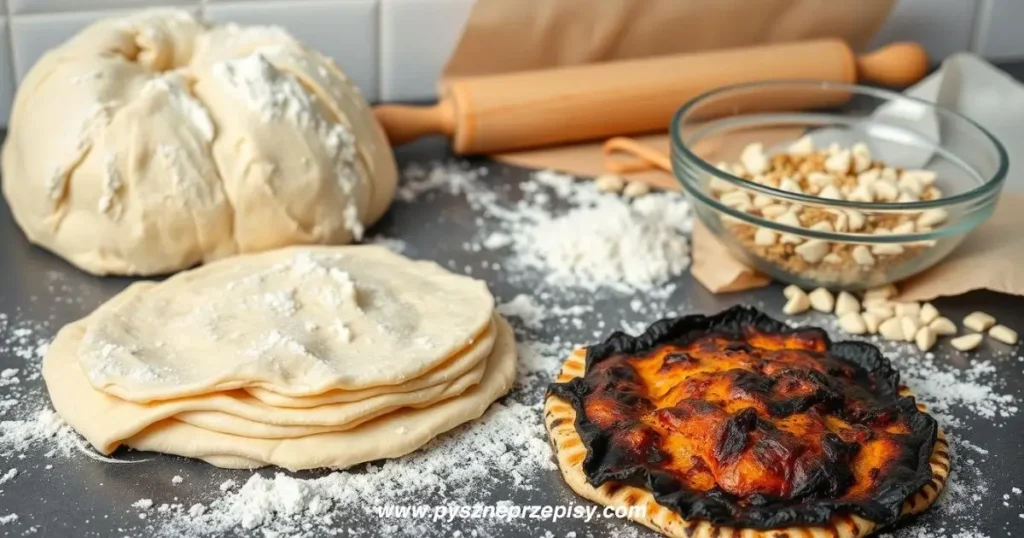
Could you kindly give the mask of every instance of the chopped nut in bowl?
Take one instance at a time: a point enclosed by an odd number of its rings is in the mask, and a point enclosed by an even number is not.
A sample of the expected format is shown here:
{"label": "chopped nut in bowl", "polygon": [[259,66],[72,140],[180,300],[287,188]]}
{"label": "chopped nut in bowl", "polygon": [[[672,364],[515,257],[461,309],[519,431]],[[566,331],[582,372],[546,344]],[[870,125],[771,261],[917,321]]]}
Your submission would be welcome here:
{"label": "chopped nut in bowl", "polygon": [[969,231],[989,217],[994,209],[1008,167],[1006,153],[1000,143],[973,121],[928,103],[885,90],[826,82],[762,82],[727,87],[699,96],[680,109],[672,125],[672,165],[703,224],[739,258],[773,278],[807,287],[862,289],[901,280],[934,265],[952,251]]}

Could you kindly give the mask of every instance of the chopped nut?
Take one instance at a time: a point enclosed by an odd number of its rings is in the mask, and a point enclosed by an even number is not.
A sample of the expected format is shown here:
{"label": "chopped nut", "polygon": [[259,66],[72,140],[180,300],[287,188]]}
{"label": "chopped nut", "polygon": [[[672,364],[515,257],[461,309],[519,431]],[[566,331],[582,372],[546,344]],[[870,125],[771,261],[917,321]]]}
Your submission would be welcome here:
{"label": "chopped nut", "polygon": [[850,172],[851,158],[851,152],[848,150],[841,150],[829,156],[825,161],[824,165],[827,170],[836,174],[840,174],[844,175]]}
{"label": "chopped nut", "polygon": [[895,319],[899,319],[901,328],[903,332],[904,340],[908,342],[914,341],[915,336],[919,328],[920,328],[916,317],[904,316],[902,317],[892,318]]}
{"label": "chopped nut", "polygon": [[765,154],[762,143],[753,143],[746,146],[742,152],[739,160],[748,172],[755,175],[762,174],[768,170],[769,160]]}
{"label": "chopped nut", "polygon": [[957,333],[957,329],[954,323],[946,317],[939,317],[928,323],[929,328],[931,328],[936,335],[953,335]]}
{"label": "chopped nut", "polygon": [[793,155],[808,155],[814,152],[814,145],[812,139],[808,136],[805,135],[789,146],[788,152]]}
{"label": "chopped nut", "polygon": [[808,229],[820,231],[826,231],[830,232],[834,231],[832,226],[830,222],[826,220],[823,220],[811,225]]}
{"label": "chopped nut", "polygon": [[[620,176],[613,174],[603,174],[595,178],[596,189],[601,192],[617,193],[621,192],[625,185],[625,180]],[[718,178],[713,178],[712,181],[713,181]]]}
{"label": "chopped nut", "polygon": [[989,336],[999,341],[1009,345],[1015,345],[1018,341],[1018,336],[1017,332],[1001,324],[992,327],[988,332]]}
{"label": "chopped nut", "polygon": [[928,170],[904,170],[900,175],[900,180],[903,180],[907,178],[913,178],[919,182],[922,186],[930,186],[935,182],[936,176],[936,172]]}
{"label": "chopped nut", "polygon": [[901,235],[910,234],[914,233],[915,229],[914,223],[910,221],[907,221],[896,226],[891,229],[892,233]]}
{"label": "chopped nut", "polygon": [[926,352],[932,348],[936,342],[936,335],[929,327],[926,326],[919,328],[914,338],[914,340],[917,346],[922,352]]}
{"label": "chopped nut", "polygon": [[881,320],[889,319],[894,317],[894,311],[890,305],[882,304],[874,305],[874,304],[865,307],[866,312],[874,314]]}
{"label": "chopped nut", "polygon": [[872,188],[874,195],[874,199],[884,201],[895,201],[899,195],[899,190],[893,181],[884,179],[880,179],[873,183]]}
{"label": "chopped nut", "polygon": [[900,189],[910,194],[919,199],[923,192],[923,186],[918,178],[912,175],[908,176],[904,175],[899,179],[898,184]]}
{"label": "chopped nut", "polygon": [[868,333],[875,334],[879,331],[879,326],[884,319],[869,311],[860,315],[866,327]]}
{"label": "chopped nut", "polygon": [[647,195],[651,190],[649,184],[639,181],[631,181],[623,188],[623,195],[628,198],[638,198]]}
{"label": "chopped nut", "polygon": [[835,304],[835,299],[831,292],[823,287],[819,287],[811,292],[808,296],[813,309],[827,313],[832,312]]}
{"label": "chopped nut", "polygon": [[937,208],[924,211],[918,217],[916,222],[918,227],[932,228],[937,225],[942,223],[947,219],[948,215],[946,211],[942,209]]}
{"label": "chopped nut", "polygon": [[910,192],[901,189],[900,193],[896,201],[896,202],[901,203],[910,203],[920,201],[920,197]]}
{"label": "chopped nut", "polygon": [[848,217],[849,221],[849,229],[852,231],[858,231],[864,228],[866,224],[866,220],[865,216],[861,212],[854,210],[847,210],[846,213]]}
{"label": "chopped nut", "polygon": [[719,201],[726,206],[735,208],[747,206],[751,206],[751,198],[747,192],[737,190],[737,191],[730,192],[719,197]]}
{"label": "chopped nut", "polygon": [[919,303],[915,302],[899,302],[895,304],[895,314],[902,317],[904,316],[917,318],[921,311],[921,307]]}
{"label": "chopped nut", "polygon": [[798,183],[791,178],[786,177],[781,180],[779,185],[779,189],[788,192],[802,194],[803,190]]}
{"label": "chopped nut", "polygon": [[930,303],[926,303],[921,306],[919,313],[919,318],[923,324],[929,324],[940,317],[939,311]]}
{"label": "chopped nut", "polygon": [[853,171],[859,174],[871,166],[871,155],[868,147],[864,142],[854,144],[851,148],[851,153],[853,160]]}
{"label": "chopped nut", "polygon": [[891,167],[884,167],[880,175],[880,179],[882,179],[894,182],[897,181],[898,177],[897,171]]}
{"label": "chopped nut", "polygon": [[881,171],[877,168],[867,170],[858,174],[857,179],[857,184],[860,185],[870,187],[870,185],[879,179]]}
{"label": "chopped nut", "polygon": [[849,312],[839,317],[838,321],[840,329],[849,334],[863,334],[869,331],[864,319],[858,312]]}
{"label": "chopped nut", "polygon": [[878,331],[883,338],[887,340],[902,340],[905,338],[900,318],[893,317],[883,321],[879,324]]}
{"label": "chopped nut", "polygon": [[836,232],[844,232],[848,230],[848,226],[849,220],[847,214],[839,210],[833,210],[835,217],[834,227]]}
{"label": "chopped nut", "polygon": [[874,202],[874,196],[872,188],[867,185],[859,185],[847,195],[847,200],[851,201],[866,202]]}
{"label": "chopped nut", "polygon": [[782,204],[774,204],[761,208],[761,213],[763,217],[770,218],[776,218],[784,214],[789,212],[789,206]]}
{"label": "chopped nut", "polygon": [[843,258],[834,252],[831,252],[825,256],[822,260],[823,263],[832,264],[834,265],[843,263]]}
{"label": "chopped nut", "polygon": [[830,248],[829,243],[823,240],[815,239],[811,239],[798,246],[794,249],[797,254],[804,258],[807,262],[814,263],[820,262],[829,252]]}
{"label": "chopped nut", "polygon": [[983,337],[981,333],[970,333],[950,340],[950,344],[956,349],[960,351],[969,351],[978,347],[982,341]]}
{"label": "chopped nut", "polygon": [[875,259],[869,250],[865,245],[856,245],[851,252],[852,257],[857,264],[865,266],[875,265]]}
{"label": "chopped nut", "polygon": [[789,211],[781,215],[775,219],[776,222],[784,225],[798,228],[802,227],[799,218],[795,212]]}
{"label": "chopped nut", "polygon": [[884,243],[882,244],[876,244],[872,246],[871,250],[873,254],[882,255],[898,255],[904,253],[904,247],[898,244],[890,243]]}
{"label": "chopped nut", "polygon": [[834,311],[837,316],[841,316],[848,313],[860,313],[861,309],[861,306],[858,300],[853,295],[845,291],[841,291],[837,297],[835,305]]}
{"label": "chopped nut", "polygon": [[818,197],[828,199],[836,199],[834,200],[842,199],[842,196],[839,190],[833,185],[828,185],[821,190],[818,194]]}
{"label": "chopped nut", "polygon": [[793,315],[805,312],[811,307],[810,301],[808,295],[801,290],[797,289],[798,293],[794,292],[788,300],[783,308],[783,312],[788,315]]}
{"label": "chopped nut", "polygon": [[807,175],[807,180],[810,185],[820,188],[822,188],[835,185],[835,179],[833,175],[822,172],[812,172]]}
{"label": "chopped nut", "polygon": [[778,241],[778,235],[775,231],[765,228],[758,228],[758,229],[754,236],[755,244],[762,246],[770,246],[776,244]]}
{"label": "chopped nut", "polygon": [[769,196],[761,194],[756,194],[753,199],[753,206],[756,208],[762,209],[771,205],[775,204],[775,199]]}
{"label": "chopped nut", "polygon": [[995,325],[996,321],[994,317],[984,312],[977,311],[970,314],[964,318],[963,323],[964,326],[973,331],[980,332],[984,332],[994,325]]}
{"label": "chopped nut", "polygon": [[886,285],[880,286],[866,290],[864,293],[865,300],[874,298],[889,299],[897,295],[898,291],[894,284],[887,284]]}
{"label": "chopped nut", "polygon": [[795,285],[792,284],[785,287],[783,291],[784,298],[790,299],[796,295],[802,293],[806,293],[802,289]]}

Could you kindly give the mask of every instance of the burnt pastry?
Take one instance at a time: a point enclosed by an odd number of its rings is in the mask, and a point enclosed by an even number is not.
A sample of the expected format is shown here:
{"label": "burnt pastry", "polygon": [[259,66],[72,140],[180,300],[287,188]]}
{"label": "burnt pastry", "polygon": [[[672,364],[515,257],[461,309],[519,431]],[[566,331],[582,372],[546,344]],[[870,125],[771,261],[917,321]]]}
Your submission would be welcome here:
{"label": "burnt pastry", "polygon": [[691,537],[734,536],[748,538],[795,536],[854,538],[868,535],[929,507],[944,486],[950,469],[947,443],[938,425],[900,381],[899,374],[875,346],[860,342],[832,342],[822,329],[792,328],[752,308],[736,307],[713,316],[696,315],[659,321],[638,337],[615,332],[606,342],[573,352],[549,390],[545,407],[545,422],[564,478],[579,495],[607,506],[647,506],[646,514],[629,517],[666,535]]}

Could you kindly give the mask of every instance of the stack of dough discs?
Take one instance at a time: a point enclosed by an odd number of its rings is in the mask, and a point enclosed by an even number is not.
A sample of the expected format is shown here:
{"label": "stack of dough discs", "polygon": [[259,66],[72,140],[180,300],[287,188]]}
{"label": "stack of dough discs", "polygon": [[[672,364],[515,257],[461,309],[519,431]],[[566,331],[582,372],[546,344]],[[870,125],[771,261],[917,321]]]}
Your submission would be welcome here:
{"label": "stack of dough discs", "polygon": [[450,273],[433,263],[412,261],[376,246],[298,247],[228,259],[174,276],[161,283],[135,283],[89,316],[62,329],[47,351],[42,370],[56,411],[100,452],[109,454],[121,445],[203,459],[217,466],[241,468],[275,465],[293,470],[323,467],[343,468],[366,461],[403,455],[415,450],[439,434],[483,414],[487,407],[511,388],[515,374],[515,341],[509,325],[494,312],[494,299],[482,282]]}

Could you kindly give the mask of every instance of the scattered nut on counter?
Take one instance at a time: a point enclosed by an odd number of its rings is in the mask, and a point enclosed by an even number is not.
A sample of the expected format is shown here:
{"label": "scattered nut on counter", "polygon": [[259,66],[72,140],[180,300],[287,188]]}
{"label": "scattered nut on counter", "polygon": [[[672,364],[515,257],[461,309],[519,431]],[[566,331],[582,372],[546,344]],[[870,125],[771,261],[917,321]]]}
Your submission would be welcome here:
{"label": "scattered nut on counter", "polygon": [[1001,324],[1000,325],[996,325],[990,328],[988,332],[989,336],[999,341],[1009,345],[1015,345],[1018,341],[1018,333],[1015,331]]}
{"label": "scattered nut on counter", "polygon": [[928,325],[936,335],[954,335],[957,333],[957,329],[955,325],[952,321],[945,317],[940,316],[929,323]]}
{"label": "scattered nut on counter", "polygon": [[962,324],[969,329],[976,332],[984,332],[997,323],[994,317],[984,312],[976,311],[965,317]]}
{"label": "scattered nut on counter", "polygon": [[808,296],[810,301],[811,307],[816,310],[825,313],[831,313],[833,310],[835,302],[834,296],[827,289],[819,287],[811,292]]}
{"label": "scattered nut on counter", "polygon": [[740,220],[723,218],[723,225],[751,254],[788,272],[826,283],[844,284],[882,279],[895,267],[914,259],[935,243],[930,241],[915,241],[903,243],[872,241],[871,236],[911,234],[930,231],[944,224],[948,216],[943,209],[870,213],[828,206],[828,200],[860,201],[864,203],[887,202],[912,202],[942,198],[942,192],[936,185],[935,171],[896,169],[874,159],[866,143],[858,143],[848,148],[815,148],[812,139],[805,136],[790,145],[787,151],[769,155],[762,143],[750,144],[743,149],[737,163],[718,162],[718,168],[752,183],[792,193],[814,196],[822,200],[822,206],[805,206],[746,189],[714,177],[709,182],[711,194],[723,205],[791,227],[823,232],[858,233],[866,237],[852,241],[832,241],[773,232]]}
{"label": "scattered nut on counter", "polygon": [[855,296],[843,290],[838,296],[835,305],[834,312],[839,318],[849,313],[860,313],[861,309],[861,305]]}
{"label": "scattered nut on counter", "polygon": [[[842,291],[836,296],[826,288],[820,287],[808,293],[795,285],[784,287],[783,294],[787,300],[783,310],[788,315],[800,314],[811,309],[826,313],[831,313],[836,317],[839,329],[846,333],[855,335],[876,334],[885,340],[913,342],[923,353],[932,349],[940,336],[957,335],[957,326],[948,318],[943,316],[933,304],[927,303],[891,301],[899,291],[891,285],[866,290],[859,299],[850,292]],[[971,333],[951,339],[950,343],[956,350],[967,351],[975,349],[983,341],[983,334],[986,330],[991,338],[1009,345],[1016,345],[1019,340],[1018,333],[1008,327],[998,324],[993,316],[984,312],[974,312],[964,318],[964,325]]]}
{"label": "scattered nut on counter", "polygon": [[939,311],[930,303],[926,303],[920,307],[919,316],[920,321],[926,325],[930,324],[933,321],[940,317]]}
{"label": "scattered nut on counter", "polygon": [[923,353],[931,349],[935,344],[937,339],[935,333],[927,326],[923,326],[917,332],[914,339],[917,346]]}
{"label": "scattered nut on counter", "polygon": [[631,181],[623,187],[622,194],[628,198],[635,198],[647,195],[651,191],[650,186],[646,183],[638,181]]}
{"label": "scattered nut on counter", "polygon": [[950,344],[956,349],[960,351],[969,351],[978,347],[982,341],[983,337],[981,333],[970,333],[950,340]]}
{"label": "scattered nut on counter", "polygon": [[620,193],[625,186],[625,181],[621,176],[614,174],[603,174],[596,177],[595,180],[596,187],[598,191],[612,193]]}

